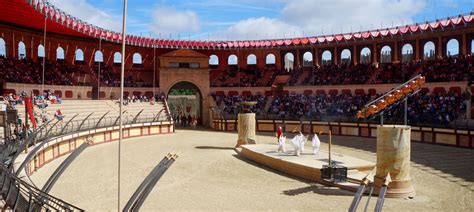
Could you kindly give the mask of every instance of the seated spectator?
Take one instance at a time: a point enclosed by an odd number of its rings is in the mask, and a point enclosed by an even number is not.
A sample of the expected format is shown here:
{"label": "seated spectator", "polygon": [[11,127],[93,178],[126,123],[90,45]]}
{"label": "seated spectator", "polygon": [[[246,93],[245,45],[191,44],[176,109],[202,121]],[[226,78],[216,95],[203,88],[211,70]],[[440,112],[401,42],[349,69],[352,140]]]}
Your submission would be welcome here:
{"label": "seated spectator", "polygon": [[57,120],[62,121],[64,117],[64,116],[60,110],[59,108],[57,111],[56,109],[55,115],[54,115],[56,119],[59,119]]}

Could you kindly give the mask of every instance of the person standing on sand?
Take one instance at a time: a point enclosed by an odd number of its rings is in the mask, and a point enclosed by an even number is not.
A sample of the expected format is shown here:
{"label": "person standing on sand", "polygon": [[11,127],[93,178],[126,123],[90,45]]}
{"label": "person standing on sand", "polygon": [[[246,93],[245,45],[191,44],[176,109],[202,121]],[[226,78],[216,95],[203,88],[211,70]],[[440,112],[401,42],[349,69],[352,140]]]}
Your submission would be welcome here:
{"label": "person standing on sand", "polygon": [[277,142],[278,144],[279,140],[283,133],[282,128],[280,125],[277,130],[276,137],[277,135]]}

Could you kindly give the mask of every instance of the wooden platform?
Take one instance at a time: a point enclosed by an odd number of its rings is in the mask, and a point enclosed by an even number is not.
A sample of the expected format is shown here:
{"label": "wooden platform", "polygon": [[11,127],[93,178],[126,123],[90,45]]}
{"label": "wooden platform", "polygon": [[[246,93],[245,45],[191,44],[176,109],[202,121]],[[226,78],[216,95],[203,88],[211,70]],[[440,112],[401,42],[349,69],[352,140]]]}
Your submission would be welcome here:
{"label": "wooden platform", "polygon": [[238,151],[241,156],[258,163],[293,176],[299,177],[326,185],[340,187],[349,190],[356,190],[362,178],[375,167],[375,163],[345,155],[332,152],[332,160],[339,165],[344,166],[348,168],[348,182],[336,183],[321,179],[321,172],[322,166],[328,164],[328,153],[325,151],[319,151],[317,155],[312,154],[311,149],[307,149],[299,156],[293,156],[293,150],[290,146],[285,153],[277,152],[278,146],[269,144],[259,144],[257,145],[242,145],[240,151]]}

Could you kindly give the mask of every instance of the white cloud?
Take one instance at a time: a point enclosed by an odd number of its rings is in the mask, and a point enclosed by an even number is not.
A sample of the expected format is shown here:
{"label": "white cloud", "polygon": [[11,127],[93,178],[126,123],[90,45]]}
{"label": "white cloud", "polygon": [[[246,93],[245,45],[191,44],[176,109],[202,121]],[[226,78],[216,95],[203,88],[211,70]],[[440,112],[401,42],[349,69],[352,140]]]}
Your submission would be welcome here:
{"label": "white cloud", "polygon": [[262,38],[276,38],[287,37],[300,36],[300,28],[275,19],[263,17],[259,18],[250,18],[239,22],[231,26],[227,29],[225,33],[229,35],[229,40],[257,39]]}
{"label": "white cloud", "polygon": [[255,39],[274,38],[276,32],[276,37],[280,38],[285,37],[303,36],[314,35],[328,34],[355,31],[380,28],[382,22],[384,28],[398,25],[412,23],[412,17],[420,12],[425,6],[425,0],[366,0],[362,1],[350,0],[322,0],[318,1],[310,0],[288,0],[282,10],[279,18],[268,18],[264,17],[256,18],[251,18],[240,21],[228,28],[225,33],[229,34],[230,39]]}
{"label": "white cloud", "polygon": [[392,21],[394,25],[411,22],[411,18],[425,7],[425,2],[418,0],[366,0],[362,1],[350,0],[322,0],[318,1],[308,0],[298,0],[296,1],[291,1],[282,9],[281,19],[287,23],[300,26],[304,29],[309,30],[315,30],[320,34],[322,26],[324,30],[324,34],[331,33],[341,33],[341,27],[343,32],[349,32],[353,26],[353,31],[360,30],[361,26],[363,30],[374,28],[380,28],[381,22],[384,27],[392,27]]}
{"label": "white cloud", "polygon": [[151,30],[156,34],[161,33],[167,34],[172,33],[172,34],[190,32],[198,32],[200,28],[200,22],[198,16],[195,12],[189,11],[178,11],[174,8],[157,6],[152,13],[152,22],[150,25]]}
{"label": "white cloud", "polygon": [[86,22],[102,28],[119,32],[122,29],[121,24],[121,14],[120,16],[112,14],[97,8],[92,5],[85,0],[49,0],[54,6],[67,13]]}

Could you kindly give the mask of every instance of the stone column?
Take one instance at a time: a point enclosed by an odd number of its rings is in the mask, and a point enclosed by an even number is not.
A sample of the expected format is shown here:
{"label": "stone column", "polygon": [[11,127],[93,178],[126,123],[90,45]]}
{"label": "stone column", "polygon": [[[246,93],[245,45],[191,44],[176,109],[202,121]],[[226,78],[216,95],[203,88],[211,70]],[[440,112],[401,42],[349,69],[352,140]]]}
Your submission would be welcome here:
{"label": "stone column", "polygon": [[419,39],[417,37],[415,44],[414,50],[415,56],[415,60],[420,60],[420,52],[421,52]]}
{"label": "stone column", "polygon": [[415,195],[415,191],[412,185],[409,169],[410,169],[410,157],[411,127],[399,125],[385,125],[377,127],[377,167],[374,179],[375,190],[378,191],[383,183],[385,177],[389,174],[392,180],[388,186],[386,197],[401,198],[409,197]]}
{"label": "stone column", "polygon": [[238,138],[236,147],[239,147],[240,145],[249,144],[255,144],[256,142],[256,122],[255,113],[241,113],[239,114],[238,115]]}

